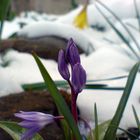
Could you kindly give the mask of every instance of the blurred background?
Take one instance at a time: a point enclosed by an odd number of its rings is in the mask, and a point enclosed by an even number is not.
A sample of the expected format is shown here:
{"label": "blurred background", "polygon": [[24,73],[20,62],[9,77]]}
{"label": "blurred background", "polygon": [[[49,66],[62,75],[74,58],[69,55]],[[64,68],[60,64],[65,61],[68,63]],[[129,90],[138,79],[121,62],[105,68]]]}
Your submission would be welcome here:
{"label": "blurred background", "polygon": [[[69,11],[71,8],[72,10],[71,3],[74,1],[72,0],[12,0],[12,10],[15,11],[16,14],[18,14],[23,11],[29,11],[34,10],[38,12],[46,12],[52,14],[62,14]],[[81,3],[85,3],[85,0],[78,0],[75,2],[79,4]]]}

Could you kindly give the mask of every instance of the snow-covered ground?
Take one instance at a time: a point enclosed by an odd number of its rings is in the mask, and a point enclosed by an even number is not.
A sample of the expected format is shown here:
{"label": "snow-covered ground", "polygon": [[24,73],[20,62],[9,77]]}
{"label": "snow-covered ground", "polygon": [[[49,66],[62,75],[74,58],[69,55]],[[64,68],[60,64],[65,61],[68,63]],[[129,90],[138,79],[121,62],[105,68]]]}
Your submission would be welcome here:
{"label": "snow-covered ground", "polygon": [[[140,36],[138,19],[136,17],[136,12],[134,4],[134,0],[129,0],[125,1],[119,0],[107,0],[109,1],[104,1],[108,8],[109,8],[116,14],[131,33],[134,38],[131,37],[118,21],[114,19],[112,15],[105,10],[101,5],[94,1],[87,7],[88,22],[90,26],[82,30],[74,26],[73,23],[74,19],[79,12],[83,6],[81,5],[76,9],[64,15],[46,15],[44,14],[40,15],[36,13],[32,12],[27,14],[26,17],[23,13],[20,17],[15,18],[12,22],[5,22],[5,24],[2,36],[3,39],[7,38],[11,35],[16,32],[19,36],[23,36],[27,38],[31,38],[43,36],[56,36],[68,39],[72,37],[77,44],[89,55],[81,55],[82,62],[83,66],[86,70],[88,80],[94,80],[103,79],[120,76],[128,75],[130,70],[134,64],[140,60],[140,43],[139,38]],[[10,64],[6,67],[0,66],[0,90],[1,96],[9,94],[9,93],[22,91],[21,84],[27,83],[38,82],[43,81],[36,64],[33,58],[30,54],[20,53],[16,51],[11,50],[4,55],[0,55],[0,63],[2,64],[8,62]],[[121,96],[123,92],[122,90],[85,90],[79,95],[77,103],[78,107],[80,108],[81,116],[88,121],[94,121],[94,103],[97,103],[98,114],[100,122],[111,119],[116,109]],[[139,104],[140,90],[139,86],[140,80],[140,75],[138,72],[130,98],[120,125],[122,128],[126,128],[136,126],[136,124],[133,113],[131,105],[133,104],[138,112],[137,112],[140,117]],[[133,47],[132,50],[123,42],[109,25],[97,9],[96,6],[98,6],[106,15],[116,28],[118,28],[125,37],[131,46]],[[45,66],[54,80],[62,80],[57,70],[57,64],[52,60],[42,60],[42,61]],[[102,81],[99,83],[108,85],[110,87],[125,87],[126,82],[128,78],[121,78],[123,79],[115,80]],[[136,1],[139,10],[140,8],[140,0]],[[27,25],[23,27],[25,28],[20,28],[21,23]],[[99,27],[103,29],[105,30],[99,30]]]}

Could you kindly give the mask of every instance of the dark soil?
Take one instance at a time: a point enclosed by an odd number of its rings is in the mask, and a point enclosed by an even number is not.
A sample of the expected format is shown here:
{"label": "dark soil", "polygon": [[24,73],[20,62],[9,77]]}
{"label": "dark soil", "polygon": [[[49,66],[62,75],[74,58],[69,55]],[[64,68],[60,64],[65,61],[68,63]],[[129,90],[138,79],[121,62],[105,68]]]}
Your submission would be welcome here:
{"label": "dark soil", "polygon": [[[0,99],[0,120],[8,120],[17,122],[22,121],[14,116],[14,113],[21,111],[38,111],[46,113],[49,113],[54,115],[58,115],[57,109],[55,104],[49,92],[47,91],[27,91],[29,92],[24,92],[16,94],[12,94],[8,96],[2,97]],[[40,134],[44,139],[45,140],[65,140],[64,138],[63,131],[61,128],[60,124],[57,122],[55,122],[47,126],[39,132]],[[6,132],[1,129],[0,130],[0,140],[12,140],[12,139]],[[63,96],[69,106],[70,106],[70,97],[65,91],[61,90],[60,92]],[[121,135],[117,137],[117,140],[128,140],[128,135],[124,134]],[[131,128],[127,130],[136,135],[139,135],[139,132],[137,128]],[[135,140],[134,139],[131,135],[131,140]]]}
{"label": "dark soil", "polygon": [[[14,113],[21,111],[19,110],[26,111],[38,111],[46,113],[49,113],[54,115],[58,115],[56,106],[50,94],[46,91],[31,91],[27,92],[24,92],[16,94],[11,94],[11,95],[0,98],[0,120],[7,120],[19,122],[20,121],[18,118],[14,117]],[[44,128],[44,129],[40,131],[40,133],[43,137],[46,140],[64,140],[63,133],[63,132],[59,124],[57,123],[52,123]],[[4,131],[0,130],[0,140],[12,140],[9,135],[7,135]],[[61,91],[61,94],[64,95],[65,98],[68,103],[70,100],[70,96],[63,91]]]}

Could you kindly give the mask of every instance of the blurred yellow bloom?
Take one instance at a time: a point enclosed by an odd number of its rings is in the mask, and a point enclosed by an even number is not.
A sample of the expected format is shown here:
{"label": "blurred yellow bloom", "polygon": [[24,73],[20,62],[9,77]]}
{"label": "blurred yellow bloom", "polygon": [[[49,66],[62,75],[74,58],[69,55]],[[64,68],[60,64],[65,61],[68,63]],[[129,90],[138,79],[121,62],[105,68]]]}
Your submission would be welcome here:
{"label": "blurred yellow bloom", "polygon": [[88,26],[87,15],[87,8],[88,4],[87,2],[81,11],[76,17],[74,20],[73,24],[75,24],[73,25],[79,28],[82,29]]}

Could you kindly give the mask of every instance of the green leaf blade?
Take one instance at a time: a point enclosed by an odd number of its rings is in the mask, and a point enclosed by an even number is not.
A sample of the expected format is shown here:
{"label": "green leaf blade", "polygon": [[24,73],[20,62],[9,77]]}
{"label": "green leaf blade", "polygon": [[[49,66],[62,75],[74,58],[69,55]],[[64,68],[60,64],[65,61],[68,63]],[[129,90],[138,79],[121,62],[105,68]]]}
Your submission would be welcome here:
{"label": "green leaf blade", "polygon": [[132,104],[132,107],[134,115],[137,125],[137,126],[140,132],[140,121],[136,111],[134,106]]}
{"label": "green leaf blade", "polygon": [[95,120],[95,133],[94,137],[95,135],[95,140],[99,140],[99,134],[98,121],[98,117],[96,104],[95,102],[94,108]]}
{"label": "green leaf blade", "polygon": [[62,114],[69,125],[73,133],[76,138],[76,140],[82,140],[80,133],[76,124],[68,107],[65,101],[61,95],[60,95],[58,90],[55,84],[51,78],[49,74],[42,63],[39,59],[36,54],[33,54],[35,60],[38,66],[44,80],[48,90],[51,94],[58,108],[58,109]]}
{"label": "green leaf blade", "polygon": [[9,5],[11,0],[1,0],[0,9],[0,21],[3,21],[4,20],[7,13],[8,7]]}
{"label": "green leaf blade", "polygon": [[[20,140],[21,138],[21,134],[26,131],[25,130],[25,129],[19,126],[17,123],[13,122],[4,121],[0,121],[0,128],[7,132],[13,139],[14,140]],[[31,139],[34,140],[43,140],[43,138],[38,134],[37,134]]]}
{"label": "green leaf blade", "polygon": [[3,27],[3,23],[7,13],[9,5],[11,0],[1,0],[0,5],[0,38],[1,40],[2,29]]}
{"label": "green leaf blade", "polygon": [[[117,128],[119,127],[119,124],[121,119],[126,105],[133,86],[134,81],[136,77],[136,75],[139,69],[140,63],[140,62],[139,62],[135,64],[131,70],[129,75],[128,78],[125,89],[124,90],[123,94],[120,101],[114,116],[107,130],[106,134],[104,138],[104,140],[115,140]],[[114,126],[116,127],[111,127]]]}

